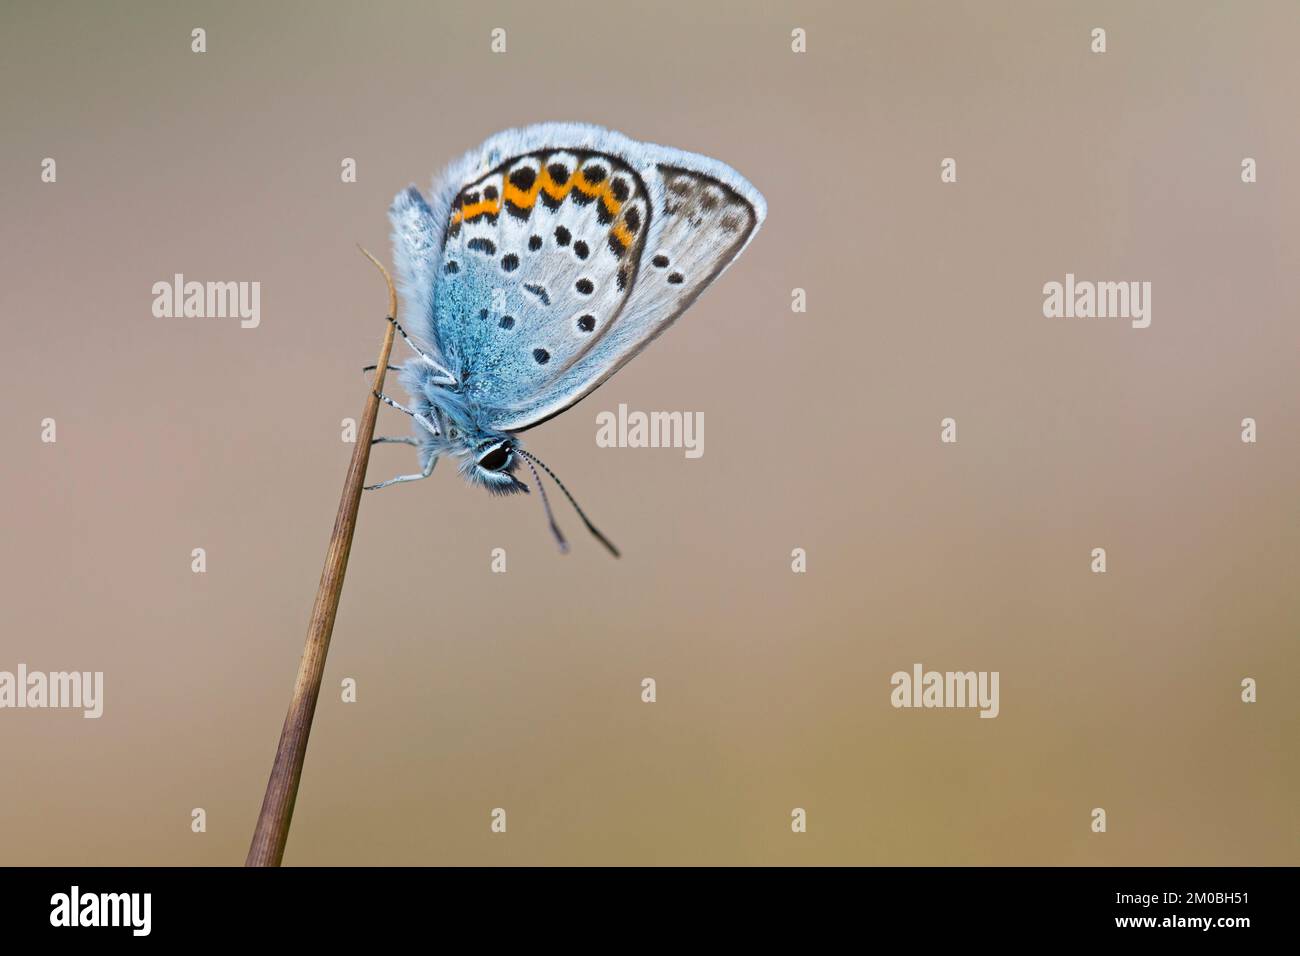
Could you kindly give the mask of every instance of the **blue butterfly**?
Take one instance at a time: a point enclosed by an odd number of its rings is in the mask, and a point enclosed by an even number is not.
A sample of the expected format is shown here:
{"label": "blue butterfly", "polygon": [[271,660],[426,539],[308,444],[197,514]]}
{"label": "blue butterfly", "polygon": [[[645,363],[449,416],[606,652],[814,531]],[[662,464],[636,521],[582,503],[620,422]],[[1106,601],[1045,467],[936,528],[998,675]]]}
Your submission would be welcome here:
{"label": "blue butterfly", "polygon": [[440,456],[454,456],[465,479],[500,495],[530,490],[514,473],[522,461],[537,483],[549,523],[562,551],[566,549],[535,466],[548,472],[590,530],[616,557],[619,551],[595,528],[554,473],[522,446],[517,434],[566,410],[603,383],[673,322],[744,249],[765,218],[766,202],[750,183],[726,165],[703,156],[639,142],[593,125],[549,123],[499,133],[451,165],[435,184],[428,202],[413,185],[397,195],[390,209],[397,269],[411,332],[397,328],[415,354],[400,374],[411,406],[379,396],[413,419],[415,438],[378,438],[418,446],[421,471],[369,486],[368,490],[428,477]]}

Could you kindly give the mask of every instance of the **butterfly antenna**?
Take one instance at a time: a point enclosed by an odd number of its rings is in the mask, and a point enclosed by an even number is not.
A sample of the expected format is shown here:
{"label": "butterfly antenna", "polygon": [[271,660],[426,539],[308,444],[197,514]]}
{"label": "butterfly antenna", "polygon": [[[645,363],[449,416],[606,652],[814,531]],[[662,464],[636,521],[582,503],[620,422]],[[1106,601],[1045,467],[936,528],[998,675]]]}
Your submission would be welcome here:
{"label": "butterfly antenna", "polygon": [[[517,452],[526,459],[536,463],[549,475],[570,502],[591,534],[596,538],[617,558],[622,557],[616,546],[602,533],[591,522],[563,483],[547,465],[534,455],[520,448],[515,448]],[[538,479],[539,489],[541,486],[540,478]]]}
{"label": "butterfly antenna", "polygon": [[[525,460],[525,464],[527,465],[535,480],[551,530],[562,553],[568,553],[568,544],[554,518],[545,489],[538,474],[531,461]],[[526,459],[532,456],[525,456]]]}

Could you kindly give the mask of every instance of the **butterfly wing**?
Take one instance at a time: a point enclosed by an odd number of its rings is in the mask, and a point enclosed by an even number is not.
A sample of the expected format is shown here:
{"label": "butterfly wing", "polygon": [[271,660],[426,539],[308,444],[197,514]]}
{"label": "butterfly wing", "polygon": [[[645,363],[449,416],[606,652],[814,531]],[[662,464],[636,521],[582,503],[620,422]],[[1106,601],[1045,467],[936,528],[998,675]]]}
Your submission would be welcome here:
{"label": "butterfly wing", "polygon": [[444,234],[439,222],[444,220],[449,200],[435,190],[432,207],[414,185],[397,194],[388,212],[393,228],[394,263],[402,300],[402,322],[409,334],[445,368],[446,360],[433,327],[433,294]]}
{"label": "butterfly wing", "polygon": [[621,314],[633,286],[650,207],[643,182],[628,165],[601,151],[554,147],[514,154],[461,189],[451,203],[434,292],[434,330],[464,393],[490,417],[543,391],[601,341]]}
{"label": "butterfly wing", "polygon": [[[496,135],[448,170],[430,205],[400,196],[393,209],[398,242],[407,248],[397,257],[413,312],[428,319],[412,328],[435,345],[471,400],[483,408],[489,427],[512,432],[531,427],[567,408],[601,384],[682,313],[743,249],[765,217],[765,205],[757,190],[727,166],[702,156],[642,143],[594,126],[544,124]],[[406,263],[422,274],[408,277]]]}

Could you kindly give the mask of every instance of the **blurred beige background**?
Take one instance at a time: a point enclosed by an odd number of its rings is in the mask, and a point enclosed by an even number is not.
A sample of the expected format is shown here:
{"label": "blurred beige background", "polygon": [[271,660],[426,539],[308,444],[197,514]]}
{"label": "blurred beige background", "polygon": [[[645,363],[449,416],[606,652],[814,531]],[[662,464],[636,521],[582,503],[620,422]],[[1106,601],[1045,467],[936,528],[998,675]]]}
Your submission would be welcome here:
{"label": "blurred beige background", "polygon": [[[588,121],[723,159],[765,192],[771,216],[749,250],[670,332],[585,402],[527,436],[626,554],[613,562],[557,501],[574,553],[557,556],[535,497],[494,500],[441,467],[431,480],[365,498],[286,864],[1297,864],[1300,403],[1297,399],[1300,6],[1278,3],[553,3],[6,3],[0,16],[4,365],[0,669],[104,670],[106,715],[96,722],[65,711],[0,711],[0,864],[240,864],[245,853],[279,734],[348,457],[339,420],[359,414],[383,327],[384,289],[354,243],[389,257],[387,202],[499,128],[556,118]],[[889,675],[912,666],[1001,671],[1001,715],[891,709]],[[1065,276],[1153,282],[1153,324],[1043,318],[1041,287]],[[151,285],[179,272],[191,279],[262,282],[262,323],[153,318]],[[596,448],[595,415],[623,401],[633,409],[704,411],[706,451]],[[372,477],[413,470],[409,448],[377,448]],[[1091,27],[1108,29],[1108,53],[1088,53]],[[942,417],[958,419],[958,445],[938,442]],[[489,833],[491,808],[508,809],[508,834]],[[1241,157],[1258,159],[1259,183],[1240,183]],[[1259,703],[1238,702],[1244,676],[1259,680]],[[1108,810],[1109,833],[1089,833],[1090,809]],[[508,54],[489,53],[491,28],[507,29]],[[790,833],[791,808],[807,808],[809,833]],[[1239,442],[1244,416],[1258,419],[1258,445]],[[958,159],[958,184],[938,182],[945,156]],[[1108,548],[1109,573],[1088,572],[1096,546]],[[640,703],[641,678],[658,680],[658,703]],[[489,573],[494,547],[508,550],[508,574]],[[808,549],[808,573],[790,573],[793,547]],[[191,28],[206,28],[208,53],[190,53]],[[790,313],[793,287],[807,289],[808,314]],[[790,53],[792,28],[808,30],[808,53]],[[340,183],[342,158],[357,159],[359,182]],[[57,444],[39,442],[42,418],[57,419]],[[339,701],[343,678],[358,680],[358,703]],[[207,810],[208,832],[189,832],[193,807]],[[208,573],[190,573],[194,547],[207,549]],[[39,181],[45,156],[57,159],[58,183]],[[406,422],[386,411],[380,432],[406,433]]]}

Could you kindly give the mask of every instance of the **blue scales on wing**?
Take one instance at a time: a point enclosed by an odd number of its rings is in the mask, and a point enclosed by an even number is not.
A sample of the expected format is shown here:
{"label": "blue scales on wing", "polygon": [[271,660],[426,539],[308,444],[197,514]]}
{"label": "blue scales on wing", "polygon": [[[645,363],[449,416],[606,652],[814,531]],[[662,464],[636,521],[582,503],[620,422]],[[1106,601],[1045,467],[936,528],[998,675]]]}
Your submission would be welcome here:
{"label": "blue scales on wing", "polygon": [[440,346],[467,397],[488,408],[505,409],[523,403],[597,347],[614,324],[634,285],[649,218],[649,201],[639,175],[612,156],[588,151],[555,150],[514,157],[462,189],[452,201],[433,296],[434,329]]}

